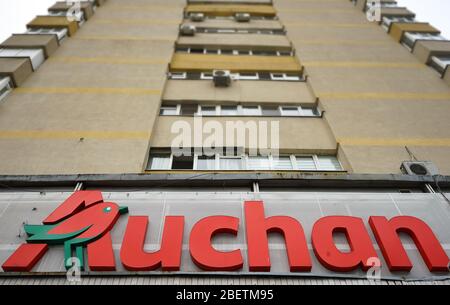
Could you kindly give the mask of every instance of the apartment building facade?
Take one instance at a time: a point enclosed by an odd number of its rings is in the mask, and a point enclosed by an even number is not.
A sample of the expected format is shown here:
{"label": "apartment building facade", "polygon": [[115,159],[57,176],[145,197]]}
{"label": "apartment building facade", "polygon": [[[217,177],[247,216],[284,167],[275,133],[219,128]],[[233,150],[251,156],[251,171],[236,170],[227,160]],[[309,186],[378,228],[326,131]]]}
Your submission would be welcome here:
{"label": "apartment building facade", "polygon": [[[38,16],[28,24],[26,33],[14,34],[0,45],[0,205],[2,281],[26,281],[25,276],[66,275],[63,246],[44,247],[49,241],[34,242],[28,224],[41,224],[48,215],[60,215],[58,219],[43,224],[61,224],[95,205],[111,202],[128,207],[129,216],[118,216],[116,225],[73,250],[86,266],[83,274],[89,279],[107,274],[115,280],[137,276],[141,279],[199,280],[210,283],[223,276],[230,280],[251,279],[261,284],[268,278],[299,283],[313,277],[325,282],[344,278],[355,282],[368,280],[369,262],[360,260],[340,269],[322,257],[313,236],[322,218],[338,216],[361,220],[381,266],[379,280],[449,282],[448,257],[450,250],[450,161],[450,42],[428,23],[416,21],[414,13],[392,1],[300,0],[130,0],[82,1],[77,7],[58,1],[45,16]],[[308,270],[294,270],[286,232],[269,235],[271,269],[259,270],[252,265],[248,207],[254,201],[264,204],[266,216],[290,215],[302,224],[313,266]],[[141,241],[141,253],[157,251],[164,238],[165,216],[185,216],[179,267],[168,274],[164,263],[153,265],[127,259],[127,235],[135,215],[150,216],[150,222],[134,228],[150,228]],[[225,214],[240,220],[241,230],[230,230],[236,237],[211,233],[214,246],[223,252],[242,251],[242,264],[224,266],[226,258],[218,259],[216,268],[202,264],[190,241],[201,218]],[[392,262],[371,217],[415,217],[430,227],[437,243],[425,246],[404,222],[396,230],[409,233],[399,236],[413,268]],[[352,251],[350,227],[335,220],[335,228],[328,232],[336,244],[335,258]],[[90,261],[100,253],[101,261]]]}

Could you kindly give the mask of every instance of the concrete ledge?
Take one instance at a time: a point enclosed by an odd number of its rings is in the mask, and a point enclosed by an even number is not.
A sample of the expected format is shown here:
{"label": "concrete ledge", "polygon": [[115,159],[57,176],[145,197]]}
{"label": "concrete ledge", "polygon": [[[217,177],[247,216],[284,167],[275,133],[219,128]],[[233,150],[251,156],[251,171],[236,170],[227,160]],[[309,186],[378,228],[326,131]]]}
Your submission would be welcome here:
{"label": "concrete ledge", "polygon": [[191,174],[164,173],[154,174],[126,174],[82,175],[45,175],[23,176],[7,175],[0,176],[0,188],[33,187],[51,187],[74,186],[79,182],[83,182],[86,187],[177,187],[210,186],[231,187],[244,186],[249,187],[254,182],[258,182],[260,186],[271,187],[303,187],[356,188],[415,188],[422,187],[426,184],[435,185],[437,180],[441,188],[450,188],[450,176],[415,176],[391,174],[391,175],[331,173],[301,173],[297,172],[291,173],[282,172],[272,173],[233,173],[235,174],[199,172]]}
{"label": "concrete ledge", "polygon": [[413,50],[413,54],[423,63],[427,64],[432,56],[450,56],[450,41],[423,40],[420,40],[415,43],[415,46]]}
{"label": "concrete ledge", "polygon": [[0,46],[2,48],[14,48],[33,49],[40,48],[44,50],[45,57],[47,58],[53,54],[57,50],[59,46],[58,40],[56,35],[51,34],[47,35],[43,34],[38,35],[22,34],[13,34],[12,36],[3,42]]}

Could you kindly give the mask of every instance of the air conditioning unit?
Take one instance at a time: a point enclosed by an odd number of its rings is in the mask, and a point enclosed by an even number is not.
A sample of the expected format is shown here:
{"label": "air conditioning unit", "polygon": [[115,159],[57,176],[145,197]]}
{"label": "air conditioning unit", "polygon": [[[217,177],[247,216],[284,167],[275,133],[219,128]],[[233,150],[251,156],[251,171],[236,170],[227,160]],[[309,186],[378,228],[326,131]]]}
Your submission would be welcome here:
{"label": "air conditioning unit", "polygon": [[229,87],[231,83],[231,75],[230,71],[226,70],[214,70],[213,73],[213,79],[215,87]]}
{"label": "air conditioning unit", "polygon": [[200,22],[204,21],[205,17],[206,16],[202,13],[192,13],[189,15],[189,19],[194,22]]}
{"label": "air conditioning unit", "polygon": [[236,13],[235,16],[235,20],[238,22],[250,22],[251,17],[250,14],[246,13]]}
{"label": "air conditioning unit", "polygon": [[194,36],[196,31],[196,27],[191,25],[182,25],[180,28],[180,34],[183,36]]}
{"label": "air conditioning unit", "polygon": [[440,174],[439,173],[438,168],[430,161],[404,161],[401,166],[401,170],[404,174],[420,176],[431,175],[431,176]]}

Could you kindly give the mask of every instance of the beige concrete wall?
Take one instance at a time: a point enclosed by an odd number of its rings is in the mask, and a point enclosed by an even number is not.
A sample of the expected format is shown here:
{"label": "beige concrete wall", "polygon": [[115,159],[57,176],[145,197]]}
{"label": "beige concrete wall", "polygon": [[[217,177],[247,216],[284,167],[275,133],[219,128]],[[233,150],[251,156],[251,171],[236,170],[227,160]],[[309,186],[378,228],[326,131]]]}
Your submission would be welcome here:
{"label": "beige concrete wall", "polygon": [[450,87],[441,80],[436,72],[419,61],[400,44],[390,37],[381,27],[366,20],[364,14],[349,1],[306,1],[277,0],[275,5],[302,62],[311,85],[325,111],[324,119],[329,125],[340,146],[340,156],[344,157],[351,171],[358,173],[400,173],[400,162],[411,158],[405,149],[405,145],[420,159],[434,161],[443,174],[450,174],[448,158],[450,154]]}
{"label": "beige concrete wall", "polygon": [[[337,149],[336,143],[326,123],[319,118],[266,118],[244,117],[206,117],[202,119],[204,125],[211,121],[218,122],[225,130],[227,120],[232,122],[241,121],[245,124],[249,122],[257,125],[261,122],[267,122],[267,126],[271,127],[270,123],[274,121],[279,123],[280,136],[279,141],[281,153],[302,153],[335,154]],[[187,123],[191,126],[192,136],[194,131],[194,118],[190,117],[177,117],[159,116],[156,127],[153,132],[151,144],[152,147],[171,147],[173,138],[177,137],[178,133],[171,133],[171,129],[174,123],[182,121]],[[249,135],[247,132],[245,144],[246,143],[245,149],[249,147]],[[267,138],[268,143],[270,143],[270,132]],[[203,139],[207,138],[209,134],[205,133]],[[226,143],[225,136],[224,132],[223,143]]]}
{"label": "beige concrete wall", "polygon": [[215,87],[212,80],[169,80],[164,91],[163,101],[192,101],[218,103],[223,102],[246,103],[289,104],[294,104],[311,105],[316,103],[316,98],[306,82],[283,82],[261,81],[233,81],[231,86],[226,88]]}
{"label": "beige concrete wall", "polygon": [[[0,174],[66,174],[89,173],[134,173],[142,171],[147,156],[152,128],[159,109],[162,91],[166,78],[165,73],[172,54],[174,43],[177,37],[179,23],[185,1],[154,1],[155,7],[149,6],[149,1],[137,0],[122,1],[110,0],[97,9],[96,13],[74,36],[69,38],[20,88],[13,91],[0,105]],[[179,21],[165,24],[163,18]]]}

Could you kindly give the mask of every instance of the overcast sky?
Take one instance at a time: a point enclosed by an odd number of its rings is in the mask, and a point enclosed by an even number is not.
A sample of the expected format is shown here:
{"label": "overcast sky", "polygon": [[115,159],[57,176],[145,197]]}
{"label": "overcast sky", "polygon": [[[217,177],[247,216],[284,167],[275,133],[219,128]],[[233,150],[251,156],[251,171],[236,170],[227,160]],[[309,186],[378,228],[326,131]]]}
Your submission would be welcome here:
{"label": "overcast sky", "polygon": [[[0,41],[4,41],[12,33],[17,33],[24,32],[26,23],[30,21],[37,15],[46,13],[47,8],[56,2],[56,0],[0,0]],[[407,7],[417,14],[417,20],[429,22],[442,31],[443,35],[450,39],[450,19],[449,15],[450,9],[450,0],[397,0],[399,5]]]}

